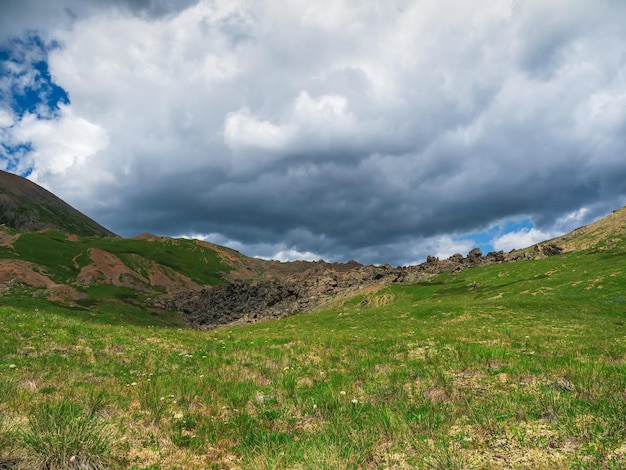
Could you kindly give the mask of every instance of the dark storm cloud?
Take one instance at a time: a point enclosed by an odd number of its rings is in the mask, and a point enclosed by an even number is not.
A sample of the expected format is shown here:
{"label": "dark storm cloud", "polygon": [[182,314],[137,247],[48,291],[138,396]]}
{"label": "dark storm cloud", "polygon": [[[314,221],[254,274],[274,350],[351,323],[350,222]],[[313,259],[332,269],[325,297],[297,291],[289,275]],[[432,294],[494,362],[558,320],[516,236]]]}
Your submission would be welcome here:
{"label": "dark storm cloud", "polygon": [[196,2],[196,0],[109,0],[105,1],[95,0],[66,0],[62,1],[32,0],[2,0],[0,7],[0,30],[4,37],[19,36],[25,31],[37,31],[44,34],[56,27],[66,27],[72,22],[82,20],[93,15],[115,11],[128,12],[132,14],[155,18],[176,13],[185,9]]}
{"label": "dark storm cloud", "polygon": [[[116,232],[128,236],[148,231],[164,235],[194,235],[234,246],[248,254],[284,258],[302,257],[398,264],[421,261],[427,254],[448,254],[473,248],[472,234],[489,231],[506,237],[491,244],[531,243],[588,222],[626,203],[626,66],[621,52],[626,36],[626,4],[607,0],[590,3],[580,0],[505,2],[363,2],[338,1],[273,3],[261,1],[127,2],[60,2],[57,7],[34,1],[6,4],[24,28],[41,30],[41,35],[62,45],[49,54],[50,77],[72,97],[54,122],[12,118],[15,124],[3,132],[15,141],[32,144],[33,177]],[[505,235],[494,228],[518,220],[530,221],[535,228]],[[42,7],[36,15],[26,14],[35,4]]]}
{"label": "dark storm cloud", "polygon": [[125,7],[136,13],[142,14],[146,14],[151,17],[158,17],[181,11],[187,8],[196,2],[196,0],[115,0],[110,3]]}

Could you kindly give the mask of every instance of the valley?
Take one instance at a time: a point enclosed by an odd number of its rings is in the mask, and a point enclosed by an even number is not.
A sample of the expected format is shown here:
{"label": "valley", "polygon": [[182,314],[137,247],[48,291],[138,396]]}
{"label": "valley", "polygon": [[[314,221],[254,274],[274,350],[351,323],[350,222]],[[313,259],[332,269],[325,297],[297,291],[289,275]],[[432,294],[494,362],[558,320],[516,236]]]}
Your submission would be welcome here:
{"label": "valley", "polygon": [[355,263],[298,262],[286,263],[250,258],[234,250],[199,241],[144,234],[131,239],[76,234],[55,226],[33,231],[4,225],[0,230],[0,468],[37,469],[295,469],[299,468],[392,469],[519,469],[622,468],[626,467],[626,208],[559,238],[508,253],[480,253],[479,249],[443,260],[431,257],[417,267],[365,266]]}

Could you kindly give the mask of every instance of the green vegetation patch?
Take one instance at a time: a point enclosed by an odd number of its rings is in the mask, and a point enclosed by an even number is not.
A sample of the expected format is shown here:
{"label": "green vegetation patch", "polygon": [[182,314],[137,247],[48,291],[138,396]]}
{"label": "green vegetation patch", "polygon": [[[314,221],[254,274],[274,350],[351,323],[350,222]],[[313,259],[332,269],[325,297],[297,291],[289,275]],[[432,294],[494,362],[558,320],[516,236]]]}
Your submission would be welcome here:
{"label": "green vegetation patch", "polygon": [[148,262],[152,261],[188,277],[195,282],[202,285],[213,285],[226,282],[221,278],[221,273],[228,273],[232,268],[222,260],[216,252],[191,240],[177,239],[167,239],[163,241],[156,241],[114,238],[84,237],[74,241],[68,239],[67,235],[56,231],[22,233],[13,246],[13,250],[0,250],[0,257],[10,259],[19,259],[32,262],[45,267],[46,271],[57,280],[66,282],[74,280],[82,268],[90,263],[89,250],[95,248],[106,251],[120,258],[129,268],[134,269],[145,276],[149,277]]}
{"label": "green vegetation patch", "polygon": [[[111,310],[101,315],[69,312],[57,306],[0,307],[0,445],[0,457],[28,469],[34,448],[23,439],[14,439],[16,429],[34,433],[40,421],[55,420],[61,406],[74,406],[78,417],[97,429],[103,422],[110,428],[102,451],[89,452],[107,459],[108,467],[145,469],[194,468],[476,468],[480,469],[521,468],[556,469],[626,467],[626,282],[622,249],[570,254],[539,260],[469,269],[454,276],[448,273],[414,286],[391,286],[374,293],[367,291],[324,311],[241,327],[210,331],[192,331],[143,315],[143,324],[129,322],[137,313],[121,302],[109,301]],[[62,455],[61,469],[70,455],[57,450],[46,453]],[[40,433],[49,446],[58,438]]]}
{"label": "green vegetation patch", "polygon": [[202,285],[213,285],[225,283],[219,273],[228,273],[231,269],[229,265],[223,261],[215,251],[200,245],[195,240],[177,239],[166,239],[162,241],[156,241],[133,239],[98,238],[100,239],[91,239],[92,246],[108,251],[116,255],[130,267],[145,271],[145,260],[150,260],[172,269],[190,278],[195,282]]}

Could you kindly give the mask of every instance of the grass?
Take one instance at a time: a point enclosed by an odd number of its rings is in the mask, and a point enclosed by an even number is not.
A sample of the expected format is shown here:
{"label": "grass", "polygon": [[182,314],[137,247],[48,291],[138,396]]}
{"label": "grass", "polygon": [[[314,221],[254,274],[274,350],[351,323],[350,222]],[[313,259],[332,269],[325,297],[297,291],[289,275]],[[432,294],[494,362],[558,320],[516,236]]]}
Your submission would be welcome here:
{"label": "grass", "polygon": [[45,401],[35,407],[29,417],[29,428],[17,434],[17,438],[28,452],[29,456],[27,460],[33,468],[48,470],[67,468],[96,469],[109,467],[109,439],[108,430],[102,419],[91,413],[86,412],[79,406],[71,402],[63,401],[56,403]]}
{"label": "grass", "polygon": [[[160,323],[181,326],[182,320],[179,315],[154,309],[148,311],[149,299],[166,292],[166,282],[176,285],[177,280],[185,277],[203,286],[223,284],[222,274],[230,272],[232,268],[217,252],[192,240],[180,239],[166,239],[158,240],[87,237],[70,239],[67,235],[57,231],[52,230],[43,232],[14,232],[20,236],[12,246],[0,249],[0,259],[16,260],[32,263],[34,273],[45,274],[53,283],[69,286],[74,297],[49,301],[45,297],[52,292],[42,293],[41,287],[20,286],[11,288],[11,292],[3,300],[3,305],[20,306],[36,303],[36,308],[64,308],[68,314],[76,312],[97,317],[106,322],[117,320],[123,322],[147,325]],[[105,251],[109,258],[95,265],[92,258],[93,250]],[[89,275],[81,277],[80,272],[89,265],[92,269]],[[114,270],[107,264],[111,262],[115,266]],[[152,274],[157,281],[151,282]],[[108,279],[102,271],[107,271]],[[164,281],[168,276],[170,281]],[[14,233],[7,229],[7,233]]]}
{"label": "grass", "polygon": [[147,275],[147,266],[152,262],[171,268],[202,285],[216,285],[224,282],[219,275],[220,272],[229,272],[230,268],[228,264],[222,261],[216,252],[198,244],[194,240],[178,239],[170,239],[158,242],[138,239],[84,237],[74,241],[69,240],[66,234],[52,230],[44,232],[23,232],[13,244],[13,249],[2,250],[0,254],[1,258],[14,258],[32,262],[43,266],[56,280],[65,282],[74,281],[81,268],[89,263],[89,250],[94,248],[106,251],[118,257],[128,266],[141,274]]}
{"label": "grass", "polygon": [[[73,406],[76,419],[109,426],[101,454],[110,467],[145,469],[202,468],[399,468],[624,468],[626,464],[626,282],[622,244],[608,250],[573,253],[547,259],[470,269],[455,276],[446,273],[415,286],[394,286],[346,300],[320,312],[237,328],[198,332],[156,321],[151,325],[147,314],[134,324],[116,316],[73,312],[53,305],[0,307],[0,387],[13,393],[0,393],[0,416],[5,430],[44,435],[33,416],[67,416],[58,406]],[[33,447],[20,439],[0,450],[0,456],[28,469]],[[43,453],[62,455],[57,468],[71,468],[66,453],[52,449]],[[43,440],[52,444],[57,438],[48,434]],[[361,307],[365,295],[370,303]]]}

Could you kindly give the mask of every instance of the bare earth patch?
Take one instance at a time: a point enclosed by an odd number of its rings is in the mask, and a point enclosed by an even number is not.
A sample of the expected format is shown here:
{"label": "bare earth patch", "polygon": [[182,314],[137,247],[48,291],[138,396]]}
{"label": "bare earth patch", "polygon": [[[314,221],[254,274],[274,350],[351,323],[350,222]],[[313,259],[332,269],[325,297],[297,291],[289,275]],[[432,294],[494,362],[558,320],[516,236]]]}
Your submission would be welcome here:
{"label": "bare earth patch", "polygon": [[151,291],[150,287],[163,288],[168,292],[177,292],[185,290],[200,290],[202,287],[186,276],[166,267],[161,266],[149,260],[145,267],[147,277],[135,271],[126,265],[120,258],[109,252],[92,247],[89,252],[91,263],[83,267],[77,277],[78,284],[87,284],[102,283],[135,289],[146,292]]}
{"label": "bare earth patch", "polygon": [[173,270],[168,269],[153,263],[148,269],[149,282],[151,286],[164,288],[169,292],[176,292],[186,290],[199,290],[203,287],[194,282],[188,277]]}
{"label": "bare earth patch", "polygon": [[95,281],[103,282],[117,286],[129,287],[145,291],[145,284],[149,284],[149,280],[135,272],[127,266],[116,256],[111,253],[95,248],[93,248],[88,251],[92,262],[93,263],[82,268],[78,276],[78,282],[85,284],[91,284]]}
{"label": "bare earth patch", "polygon": [[44,287],[48,288],[55,287],[60,287],[60,285],[51,280],[45,273],[40,271],[40,267],[33,263],[22,260],[0,259],[0,284],[5,284],[15,280],[19,281],[21,284],[33,287]]}
{"label": "bare earth patch", "polygon": [[14,242],[18,239],[20,235],[18,234],[12,235],[0,230],[0,247],[5,247],[10,248],[12,247]]}
{"label": "bare earth patch", "polygon": [[41,293],[46,295],[47,300],[55,302],[59,302],[66,303],[70,301],[74,301],[87,298],[89,296],[86,294],[78,291],[70,286],[61,285],[59,286],[54,286]]}

